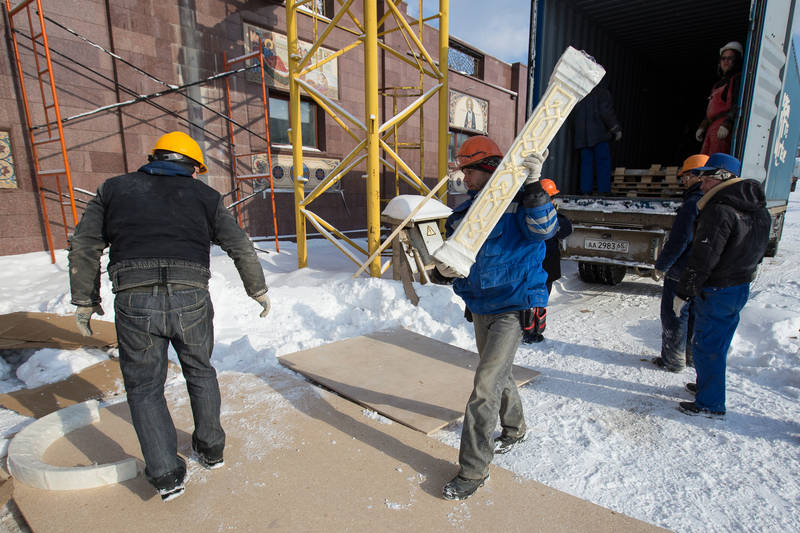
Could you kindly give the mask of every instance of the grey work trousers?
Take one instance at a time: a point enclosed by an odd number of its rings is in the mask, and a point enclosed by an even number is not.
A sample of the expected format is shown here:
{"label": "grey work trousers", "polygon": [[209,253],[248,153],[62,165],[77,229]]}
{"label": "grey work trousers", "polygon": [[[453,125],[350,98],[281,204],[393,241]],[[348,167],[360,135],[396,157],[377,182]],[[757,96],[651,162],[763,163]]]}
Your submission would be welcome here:
{"label": "grey work trousers", "polygon": [[522,405],[512,373],[513,360],[522,339],[522,333],[518,311],[504,313],[485,315],[473,314],[474,331],[480,360],[475,373],[473,390],[466,406],[459,451],[460,475],[466,479],[479,479],[486,476],[494,454],[494,443],[493,434],[499,418],[504,436],[519,437],[526,431]]}

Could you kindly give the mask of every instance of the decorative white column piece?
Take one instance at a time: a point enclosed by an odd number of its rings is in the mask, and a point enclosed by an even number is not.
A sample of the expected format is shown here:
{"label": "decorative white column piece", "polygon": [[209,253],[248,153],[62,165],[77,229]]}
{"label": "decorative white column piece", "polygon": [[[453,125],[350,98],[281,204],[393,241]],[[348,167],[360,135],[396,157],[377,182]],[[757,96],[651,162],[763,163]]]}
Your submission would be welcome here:
{"label": "decorative white column piece", "polygon": [[58,439],[75,430],[99,421],[99,404],[95,399],[61,409],[33,422],[14,437],[8,448],[8,467],[11,474],[17,480],[38,488],[50,490],[70,490],[92,488],[122,482],[136,477],[140,471],[140,462],[132,458],[109,464],[73,467],[58,467],[44,463],[42,458],[48,447]]}
{"label": "decorative white column piece", "polygon": [[568,47],[559,60],[551,76],[546,92],[523,129],[515,140],[498,167],[474,201],[464,218],[451,236],[433,255],[437,260],[450,266],[463,276],[467,276],[480,248],[526,179],[526,169],[521,164],[523,158],[533,152],[543,152],[547,147],[575,105],[593,89],[605,74],[605,70],[584,52]]}

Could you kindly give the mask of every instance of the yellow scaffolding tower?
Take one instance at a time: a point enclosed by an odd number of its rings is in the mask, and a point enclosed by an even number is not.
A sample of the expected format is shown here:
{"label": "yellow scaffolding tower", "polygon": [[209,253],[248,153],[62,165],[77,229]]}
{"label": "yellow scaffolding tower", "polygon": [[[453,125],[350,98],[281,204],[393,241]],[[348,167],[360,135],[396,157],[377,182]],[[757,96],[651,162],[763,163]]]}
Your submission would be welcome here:
{"label": "yellow scaffolding tower", "polygon": [[[356,0],[337,0],[337,9],[320,35],[316,34],[318,20],[316,9],[317,3],[310,0],[287,0],[287,29],[290,82],[290,140],[293,147],[294,176],[303,176],[302,136],[300,114],[300,96],[301,90],[315,101],[356,142],[355,146],[314,190],[306,198],[302,181],[295,179],[294,190],[298,268],[307,267],[306,219],[341,251],[359,266],[361,262],[336,239],[342,240],[367,257],[376,256],[369,264],[370,275],[379,278],[390,264],[382,265],[378,252],[380,245],[380,165],[393,165],[396,178],[402,178],[423,194],[431,191],[423,182],[422,164],[424,147],[420,138],[420,174],[415,173],[398,152],[397,128],[422,109],[424,103],[438,94],[438,123],[437,178],[441,179],[447,172],[449,102],[448,93],[448,34],[449,0],[439,0],[439,13],[423,19],[423,1],[419,0],[418,34],[406,19],[393,0],[383,0],[384,13],[379,19],[378,0],[363,0],[363,24],[350,10]],[[308,208],[310,204],[329,188],[363,162],[366,168],[367,251]],[[364,114],[361,120],[303,80],[304,75],[363,45],[364,83]],[[417,69],[420,76],[417,99],[397,112],[396,98],[392,99],[394,116],[380,124],[379,104],[380,96],[378,62],[379,49]],[[299,8],[313,11],[315,33],[312,45],[304,55],[299,53],[297,21]],[[324,59],[316,59],[316,53],[335,28],[354,34],[355,40]],[[423,25],[428,20],[437,20],[439,28],[439,64],[423,46]],[[385,35],[400,31],[408,50],[394,50],[384,42]],[[423,76],[433,78],[434,84],[428,91],[423,90]],[[340,23],[346,15],[355,27],[345,27]],[[395,25],[387,30],[388,21],[393,21]],[[389,144],[394,135],[394,149]],[[389,158],[381,158],[381,151]]]}

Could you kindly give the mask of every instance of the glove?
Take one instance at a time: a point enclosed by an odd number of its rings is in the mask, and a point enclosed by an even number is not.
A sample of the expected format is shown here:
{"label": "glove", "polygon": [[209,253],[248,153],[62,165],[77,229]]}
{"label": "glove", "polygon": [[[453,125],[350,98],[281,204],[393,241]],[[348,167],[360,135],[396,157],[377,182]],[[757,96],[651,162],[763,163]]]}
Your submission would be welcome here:
{"label": "glove", "polygon": [[262,318],[267,316],[270,311],[271,307],[271,303],[269,298],[266,292],[254,298],[263,308],[263,311],[258,315]]}
{"label": "glove", "polygon": [[622,137],[622,131],[620,130],[616,130],[613,134],[614,141],[620,141]]}
{"label": "glove", "polygon": [[657,282],[664,278],[664,272],[660,270],[654,268],[651,272],[651,277],[653,280]]}
{"label": "glove", "polygon": [[705,133],[705,129],[703,128],[698,128],[696,132],[695,137],[698,142],[703,142]]}
{"label": "glove", "polygon": [[76,323],[79,331],[83,336],[89,337],[93,335],[90,325],[91,316],[96,313],[100,316],[104,315],[104,311],[100,305],[96,305],[94,306],[78,306],[75,312]]}
{"label": "glove", "polygon": [[528,174],[523,185],[526,186],[539,181],[541,176],[542,166],[550,151],[546,149],[543,153],[535,152],[528,155],[523,159],[521,164],[526,168]]}
{"label": "glove", "polygon": [[724,125],[720,125],[720,126],[717,132],[717,138],[720,140],[727,138],[730,132],[729,128]]}
{"label": "glove", "polygon": [[676,317],[679,317],[684,306],[688,302],[676,295],[673,300],[673,311]]}
{"label": "glove", "polygon": [[450,266],[443,263],[437,262],[435,268],[443,277],[448,278],[463,278],[463,276]]}

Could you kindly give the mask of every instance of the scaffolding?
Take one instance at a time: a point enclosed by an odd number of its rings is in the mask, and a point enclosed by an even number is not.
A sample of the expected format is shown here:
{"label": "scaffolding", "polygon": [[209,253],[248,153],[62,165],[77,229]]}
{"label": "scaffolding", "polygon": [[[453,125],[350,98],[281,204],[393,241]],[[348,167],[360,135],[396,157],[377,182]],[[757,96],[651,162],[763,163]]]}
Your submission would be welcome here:
{"label": "scaffolding", "polygon": [[[34,0],[25,0],[12,9],[10,0],[6,0],[6,8],[17,70],[22,94],[24,111],[34,167],[34,176],[40,203],[48,247],[52,263],[56,261],[50,219],[46,203],[44,180],[54,179],[56,184],[57,197],[60,208],[65,238],[69,238],[69,227],[65,207],[69,205],[74,226],[78,224],[78,218],[60,109],[53,71],[52,59],[45,26],[45,21],[40,0],[35,0],[35,14],[30,10]],[[37,114],[28,96],[15,24],[15,17],[23,17],[27,19],[41,101],[41,114]],[[61,165],[55,168],[47,168],[53,155],[60,158]],[[52,143],[59,143],[55,154],[46,152],[46,146]],[[38,118],[42,116],[44,120],[44,125],[34,124],[34,117]],[[66,194],[62,190],[62,176],[66,179]]]}
{"label": "scaffolding", "polygon": [[[338,241],[343,241],[368,258],[362,269],[368,266],[371,276],[379,278],[391,263],[381,264],[380,252],[393,237],[380,244],[380,166],[390,167],[395,177],[395,193],[399,192],[399,181],[405,181],[421,193],[431,196],[441,187],[447,172],[449,101],[447,76],[449,1],[440,0],[437,14],[423,19],[423,1],[419,0],[418,34],[406,19],[393,0],[383,0],[383,15],[379,16],[377,0],[363,0],[363,24],[351,11],[354,0],[338,0],[337,12],[326,23],[325,29],[317,35],[319,20],[316,1],[308,8],[309,0],[287,0],[286,5],[290,92],[289,113],[295,175],[302,175],[303,162],[300,111],[300,91],[313,99],[355,142],[355,146],[317,187],[306,198],[303,184],[296,182],[294,189],[298,268],[307,267],[306,219],[358,266],[363,263]],[[366,170],[367,251],[310,209],[314,200],[363,162]],[[361,120],[305,81],[304,76],[343,54],[363,46],[365,117]],[[424,174],[422,106],[434,96],[438,96],[437,188],[431,189],[423,182]],[[378,57],[379,49],[415,68],[420,75],[414,85],[379,88]],[[312,45],[304,54],[300,53],[297,24],[298,12],[312,10],[314,33]],[[317,59],[316,53],[335,28],[355,36],[353,41],[324,59]],[[438,21],[438,48],[440,63],[435,62],[423,44],[423,26],[430,20]],[[418,112],[420,117],[420,138],[418,143],[401,142],[398,137],[398,128]],[[392,94],[393,116],[383,123],[379,122],[379,97]],[[419,149],[420,157],[420,173],[415,172],[401,157],[400,149]],[[399,31],[407,50],[396,50],[386,43],[386,36]],[[399,102],[401,96],[415,98],[411,103],[401,108]],[[426,77],[433,80],[433,86],[426,91],[423,84]],[[346,16],[354,27],[342,25]],[[390,21],[395,23],[387,29]]]}
{"label": "scaffolding", "polygon": [[[145,103],[194,127],[220,140],[225,140],[207,129],[203,124],[198,124],[153,101],[157,98],[178,93],[226,121],[228,125],[228,141],[231,148],[231,175],[237,200],[228,208],[236,208],[241,223],[241,203],[266,190],[264,189],[241,199],[238,183],[251,178],[237,174],[236,158],[245,156],[235,152],[234,126],[266,142],[266,158],[271,162],[269,135],[268,100],[263,64],[263,55],[258,52],[258,61],[254,65],[230,68],[241,61],[256,58],[254,53],[225,61],[226,70],[203,79],[176,86],[161,80],[114,53],[45,15],[41,0],[24,0],[12,8],[10,0],[5,0],[5,5],[26,122],[34,166],[34,174],[51,261],[55,264],[55,250],[45,192],[54,193],[60,206],[65,237],[68,241],[70,226],[65,208],[69,205],[74,228],[78,221],[77,208],[64,133],[64,124],[97,114],[117,111],[132,104]],[[232,114],[230,94],[227,84],[227,77],[259,67],[261,76],[261,95],[264,113],[265,136],[260,135],[239,122],[184,93],[188,88],[222,79],[226,80],[226,96],[228,111]],[[53,69],[53,54],[72,63],[113,85],[116,92],[121,90],[133,98],[67,117],[62,117]],[[138,73],[165,87],[163,90],[144,95],[82,64],[70,56],[51,49],[47,38],[46,21],[60,28],[112,57],[115,70],[117,61],[129,66]],[[30,42],[29,50],[33,55],[40,96],[41,111],[34,104],[38,102],[27,90],[18,36],[26,37]],[[270,178],[269,188],[272,194],[273,225],[278,250],[278,234],[271,171],[258,178]],[[17,17],[26,17],[29,30],[27,34],[14,23]],[[60,158],[63,164],[55,168],[45,168],[53,158]],[[55,179],[56,191],[45,187],[44,179]],[[45,153],[41,147],[58,143],[58,149]],[[62,184],[61,177],[66,179],[66,188]],[[120,122],[120,134],[125,134]],[[44,120],[39,125],[35,120]]]}

